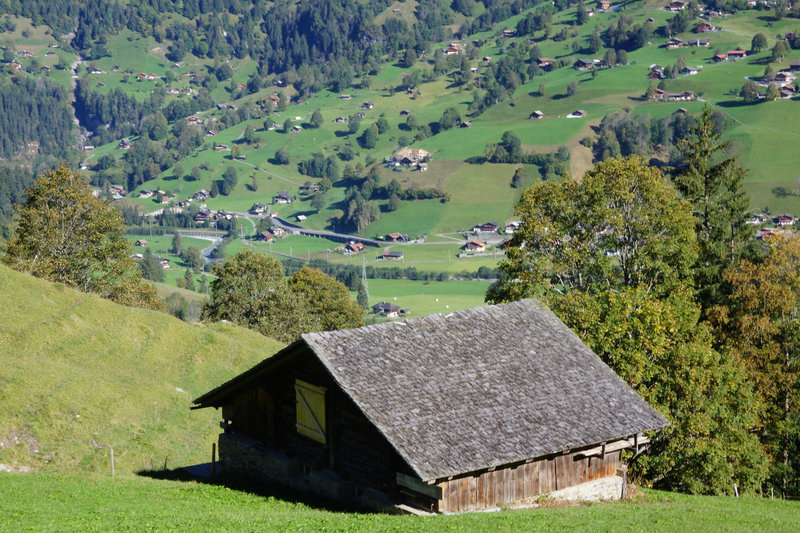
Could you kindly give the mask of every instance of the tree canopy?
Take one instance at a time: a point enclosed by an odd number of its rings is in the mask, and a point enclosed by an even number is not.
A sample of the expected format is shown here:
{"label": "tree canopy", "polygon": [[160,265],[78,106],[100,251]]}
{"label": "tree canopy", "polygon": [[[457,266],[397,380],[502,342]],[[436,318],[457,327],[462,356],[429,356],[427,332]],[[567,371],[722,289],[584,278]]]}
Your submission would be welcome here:
{"label": "tree canopy", "polygon": [[211,284],[211,298],[204,307],[203,318],[209,320],[228,320],[284,342],[295,341],[303,333],[363,326],[363,312],[356,302],[350,300],[348,288],[320,271],[306,267],[296,272],[288,280],[284,280],[284,267],[278,260],[268,255],[245,249],[216,267],[213,273],[218,277]]}
{"label": "tree canopy", "polygon": [[94,198],[87,183],[64,165],[37,178],[28,192],[28,199],[15,213],[12,234],[6,246],[3,261],[11,267],[51,281],[59,282],[85,292],[93,292],[122,304],[160,309],[161,303],[152,287],[141,280],[139,270],[131,258],[130,246],[123,236],[123,221],[120,213],[102,200]]}

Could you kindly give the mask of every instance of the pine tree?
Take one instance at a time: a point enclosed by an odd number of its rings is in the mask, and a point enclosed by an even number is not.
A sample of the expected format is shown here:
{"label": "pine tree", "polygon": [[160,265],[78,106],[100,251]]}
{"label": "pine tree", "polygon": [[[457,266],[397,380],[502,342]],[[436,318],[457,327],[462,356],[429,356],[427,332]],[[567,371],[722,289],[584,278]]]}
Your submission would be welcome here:
{"label": "pine tree", "polygon": [[721,141],[721,134],[713,120],[711,108],[707,106],[689,136],[677,143],[683,158],[683,166],[674,172],[673,180],[679,192],[691,203],[695,220],[695,229],[699,246],[699,253],[694,269],[699,301],[705,310],[722,302],[724,293],[728,291],[723,285],[723,272],[740,259],[753,241],[754,228],[746,223],[749,197],[741,188],[745,172],[739,165],[737,158],[726,153],[729,143]]}
{"label": "pine tree", "polygon": [[184,275],[182,284],[183,288],[194,291],[195,289],[194,279],[191,270],[187,268]]}

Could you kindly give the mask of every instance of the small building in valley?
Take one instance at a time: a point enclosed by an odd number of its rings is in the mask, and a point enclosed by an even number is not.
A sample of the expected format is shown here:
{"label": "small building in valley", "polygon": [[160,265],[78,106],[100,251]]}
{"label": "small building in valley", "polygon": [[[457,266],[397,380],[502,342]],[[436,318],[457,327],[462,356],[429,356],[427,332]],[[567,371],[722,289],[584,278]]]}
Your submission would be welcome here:
{"label": "small building in valley", "polygon": [[432,512],[466,512],[533,503],[536,498],[572,487],[588,491],[605,487],[606,498],[620,497],[623,489],[622,449],[632,448],[638,453],[647,440],[643,433],[664,427],[669,423],[607,366],[550,311],[534,299],[346,330],[305,334],[300,339],[236,377],[194,400],[194,408],[221,407],[224,433],[219,436],[220,461],[225,472],[263,479],[336,498],[379,507],[400,504]]}

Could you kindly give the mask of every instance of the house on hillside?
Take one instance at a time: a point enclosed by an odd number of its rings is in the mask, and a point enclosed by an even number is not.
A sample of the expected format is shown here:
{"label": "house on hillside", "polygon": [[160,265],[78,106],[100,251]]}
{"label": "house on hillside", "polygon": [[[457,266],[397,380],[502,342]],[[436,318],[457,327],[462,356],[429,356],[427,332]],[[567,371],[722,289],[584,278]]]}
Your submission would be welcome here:
{"label": "house on hillside", "polygon": [[377,259],[386,260],[404,260],[404,251],[396,251],[384,250],[381,254],[377,256]]}
{"label": "house on hillside", "polygon": [[624,490],[623,448],[639,453],[648,442],[643,432],[664,428],[669,423],[607,366],[549,310],[533,299],[396,322],[387,322],[355,329],[305,334],[300,339],[236,377],[194,400],[194,408],[221,408],[220,463],[226,472],[265,480],[372,507],[389,508],[394,504],[427,511],[453,513],[529,504],[544,494],[556,498],[566,489],[597,493],[600,498],[619,498]]}
{"label": "house on hillside", "polygon": [[365,247],[363,243],[354,241],[349,243],[345,246],[345,254],[353,255],[365,252]]}
{"label": "house on hillside", "polygon": [[478,233],[492,233],[498,231],[499,225],[495,222],[486,222],[478,225],[473,228],[473,232]]}
{"label": "house on hillside", "polygon": [[553,61],[551,58],[545,57],[541,57],[536,60],[537,64],[538,67],[543,70],[547,70],[548,71],[552,69],[553,65]]}
{"label": "house on hillside", "polygon": [[273,198],[273,204],[289,204],[295,199],[293,195],[286,191],[279,191]]}
{"label": "house on hillside", "polygon": [[683,46],[683,42],[682,39],[676,38],[672,38],[668,40],[667,40],[665,44],[665,45],[667,49],[674,49],[679,48]]}
{"label": "house on hillside", "polygon": [[530,113],[529,118],[534,119],[538,119],[543,118],[544,115],[542,111],[538,110],[534,110],[534,111]]}
{"label": "house on hillside", "polygon": [[573,68],[578,71],[584,71],[589,69],[594,68],[594,63],[592,60],[582,59],[578,59],[573,63]]}
{"label": "house on hillside", "polygon": [[386,240],[393,242],[406,242],[410,239],[407,234],[402,234],[398,232],[394,232],[386,235]]}
{"label": "house on hillside", "polygon": [[687,43],[688,46],[690,46],[701,47],[699,46],[708,47],[710,44],[710,40],[705,38],[698,38],[696,39],[690,39]]}
{"label": "house on hillside", "polygon": [[386,302],[380,302],[372,306],[372,310],[374,314],[389,318],[400,318],[400,307],[394,304]]}
{"label": "house on hillside", "polygon": [[712,59],[715,63],[723,62],[728,60],[728,55],[723,53],[718,53],[720,54],[715,54]]}
{"label": "house on hillside", "polygon": [[727,54],[728,58],[735,59],[742,59],[747,57],[747,52],[744,50],[736,49],[738,50],[731,50],[727,52]]}
{"label": "house on hillside", "polygon": [[467,251],[480,253],[485,251],[486,248],[486,244],[476,239],[472,239],[466,243],[463,247]]}
{"label": "house on hillside", "polygon": [[706,22],[701,22],[695,26],[694,31],[697,33],[705,33],[712,32],[716,31],[716,27],[711,24]]}

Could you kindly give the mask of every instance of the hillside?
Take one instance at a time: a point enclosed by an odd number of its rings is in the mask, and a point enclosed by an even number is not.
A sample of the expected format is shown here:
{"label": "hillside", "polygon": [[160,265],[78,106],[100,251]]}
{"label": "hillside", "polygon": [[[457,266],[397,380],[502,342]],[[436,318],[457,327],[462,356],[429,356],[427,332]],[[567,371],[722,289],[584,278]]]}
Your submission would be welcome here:
{"label": "hillside", "polygon": [[210,460],[211,445],[217,433],[218,413],[189,411],[191,400],[277,350],[281,345],[249,330],[226,324],[190,325],[165,314],[120,306],[91,294],[74,291],[0,266],[0,292],[4,300],[0,310],[0,405],[0,463],[30,466],[37,470],[68,472],[109,471],[108,451],[92,446],[91,440],[114,446],[117,473],[153,468],[181,466]]}
{"label": "hillside", "polygon": [[132,530],[173,531],[177,530],[226,531],[311,531],[344,532],[378,531],[387,532],[490,531],[494,532],[583,531],[599,532],[640,531],[690,532],[721,531],[740,532],[763,531],[795,531],[800,512],[798,503],[771,499],[696,496],[650,491],[630,502],[429,517],[379,515],[328,510],[314,502],[293,498],[262,486],[256,495],[222,486],[138,478],[60,477],[35,474],[27,475],[0,474],[0,482],[12,497],[0,499],[0,529],[43,531]]}

